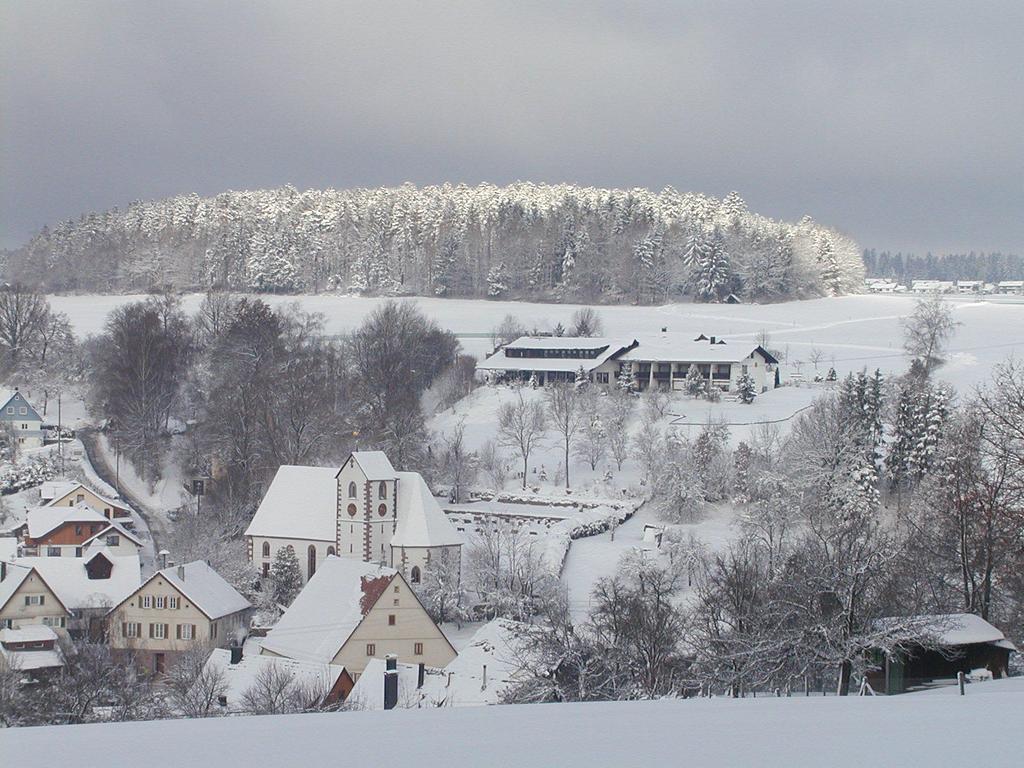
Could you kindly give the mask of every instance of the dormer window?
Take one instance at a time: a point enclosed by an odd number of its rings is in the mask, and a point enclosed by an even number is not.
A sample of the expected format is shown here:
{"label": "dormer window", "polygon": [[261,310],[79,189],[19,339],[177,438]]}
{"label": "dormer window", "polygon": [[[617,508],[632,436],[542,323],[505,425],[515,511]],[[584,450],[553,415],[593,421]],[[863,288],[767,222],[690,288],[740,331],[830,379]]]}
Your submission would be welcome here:
{"label": "dormer window", "polygon": [[385,482],[381,481],[379,484],[379,489],[378,494],[380,499],[387,499],[387,487]]}

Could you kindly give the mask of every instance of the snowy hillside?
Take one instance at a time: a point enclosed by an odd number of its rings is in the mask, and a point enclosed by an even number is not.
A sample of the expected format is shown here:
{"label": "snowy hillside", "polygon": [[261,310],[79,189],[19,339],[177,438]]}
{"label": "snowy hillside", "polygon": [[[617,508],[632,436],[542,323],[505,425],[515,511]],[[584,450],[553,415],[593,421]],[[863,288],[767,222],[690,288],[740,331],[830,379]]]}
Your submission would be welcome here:
{"label": "snowy hillside", "polygon": [[49,290],[133,291],[162,285],[201,289],[212,286],[266,292],[314,292],[334,290],[376,294],[541,298],[555,300],[656,303],[681,294],[717,302],[732,293],[759,300],[846,293],[859,288],[865,272],[858,246],[850,239],[807,218],[793,224],[751,213],[735,192],[722,200],[666,189],[661,192],[518,183],[507,187],[451,185],[370,189],[298,191],[292,188],[224,193],[212,198],[184,196],[86,215],[43,231],[6,264],[7,279],[41,280]]}
{"label": "snowy hillside", "polygon": [[993,768],[1019,765],[1024,743],[1024,689],[1019,678],[972,685],[964,698],[949,689],[932,696],[907,695],[884,698],[834,698],[704,699],[412,710],[166,721],[0,730],[0,750],[22,768],[57,765],[102,765],[106,768],[134,768],[141,760],[153,768],[217,765],[230,766],[319,764],[332,753],[351,765],[415,765],[424,768],[459,768],[463,766],[555,766],[559,768],[651,765],[832,767],[984,765]]}

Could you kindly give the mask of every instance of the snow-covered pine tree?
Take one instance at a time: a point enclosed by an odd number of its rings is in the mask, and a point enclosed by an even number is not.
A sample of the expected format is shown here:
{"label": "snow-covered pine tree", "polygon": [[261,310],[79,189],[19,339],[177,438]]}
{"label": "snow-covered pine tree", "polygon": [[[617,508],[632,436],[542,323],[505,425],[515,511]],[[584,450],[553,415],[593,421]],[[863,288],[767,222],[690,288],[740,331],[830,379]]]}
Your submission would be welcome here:
{"label": "snow-covered pine tree", "polygon": [[819,233],[816,241],[817,257],[822,283],[829,295],[839,295],[842,290],[842,273],[831,233],[826,230]]}
{"label": "snow-covered pine tree", "polygon": [[886,474],[892,488],[896,488],[912,478],[913,472],[911,463],[918,440],[921,422],[920,413],[920,403],[917,390],[905,385],[899,388],[895,408],[895,415],[892,430],[892,435],[886,460]]}
{"label": "snow-covered pine tree", "polygon": [[287,545],[277,550],[271,566],[271,594],[275,603],[284,606],[289,606],[301,590],[303,585],[303,579],[298,558],[292,546]]}
{"label": "snow-covered pine tree", "polygon": [[590,382],[588,373],[587,373],[582,365],[580,365],[575,374],[575,380],[574,385],[577,392],[582,392],[587,388]]}
{"label": "snow-covered pine tree", "polygon": [[754,379],[748,374],[743,374],[738,378],[736,391],[741,401],[745,404],[751,404],[758,395]]}
{"label": "snow-covered pine tree", "polygon": [[487,283],[488,287],[487,294],[489,298],[498,298],[505,295],[509,291],[505,265],[504,262],[500,262],[489,270],[487,277]]}
{"label": "snow-covered pine tree", "polygon": [[621,364],[616,383],[617,388],[622,392],[628,394],[632,394],[635,390],[635,379],[633,373],[632,363],[626,362]]}
{"label": "snow-covered pine tree", "polygon": [[696,364],[691,364],[687,372],[685,380],[685,385],[687,393],[694,397],[702,396],[707,391],[707,383]]}

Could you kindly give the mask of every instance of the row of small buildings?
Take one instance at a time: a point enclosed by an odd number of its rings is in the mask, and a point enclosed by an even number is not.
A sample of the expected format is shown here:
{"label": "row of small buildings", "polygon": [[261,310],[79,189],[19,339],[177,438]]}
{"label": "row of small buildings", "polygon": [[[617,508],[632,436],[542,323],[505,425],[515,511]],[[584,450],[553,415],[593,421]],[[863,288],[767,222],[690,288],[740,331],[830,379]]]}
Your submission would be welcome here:
{"label": "row of small buildings", "polygon": [[865,282],[865,288],[868,293],[885,294],[915,294],[919,295],[938,294],[981,295],[1024,295],[1024,280],[1007,280],[991,283],[980,280],[960,280],[952,281],[930,280],[913,280],[909,286],[884,278],[868,278]]}

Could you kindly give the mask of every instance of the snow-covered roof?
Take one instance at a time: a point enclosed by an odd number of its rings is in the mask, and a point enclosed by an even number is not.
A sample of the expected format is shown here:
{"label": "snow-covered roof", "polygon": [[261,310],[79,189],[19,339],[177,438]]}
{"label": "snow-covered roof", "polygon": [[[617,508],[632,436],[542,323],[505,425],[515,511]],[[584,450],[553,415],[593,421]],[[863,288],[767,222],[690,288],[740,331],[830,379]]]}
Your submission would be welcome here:
{"label": "snow-covered roof", "polygon": [[951,646],[984,643],[994,643],[1005,639],[1004,633],[984,619],[974,614],[961,613],[959,614],[940,615],[921,617],[923,631],[933,635],[944,645]]}
{"label": "snow-covered roof", "polygon": [[120,525],[114,522],[110,522],[107,527],[85,541],[82,545],[87,545],[102,537],[115,533],[125,537],[132,541],[139,547],[143,546],[142,541],[133,534],[128,531]]}
{"label": "snow-covered roof", "polygon": [[420,547],[431,547],[463,544],[462,539],[449,521],[421,475],[415,472],[398,472],[397,511],[397,526],[391,541],[391,546]]}
{"label": "snow-covered roof", "polygon": [[[79,488],[84,489],[94,496],[105,505],[115,508],[127,509],[125,502],[112,499],[101,494],[91,488],[80,482],[72,482],[67,484],[66,488],[60,489],[60,492],[53,496],[44,506],[51,506],[57,501]],[[88,505],[88,501],[84,501],[80,503]]]}
{"label": "snow-covered roof", "polygon": [[14,594],[31,572],[30,568],[18,566],[14,564],[8,563],[5,568],[6,576],[0,583],[0,609],[3,609]]}
{"label": "snow-covered roof", "polygon": [[52,628],[41,624],[32,624],[30,625],[23,625],[17,628],[7,628],[0,630],[0,643],[16,643],[57,641],[57,636]]}
{"label": "snow-covered roof", "polygon": [[65,523],[90,523],[99,522],[105,524],[109,522],[105,516],[83,502],[70,506],[46,506],[30,509],[27,514],[28,536],[33,539],[41,538]]}
{"label": "snow-covered roof", "polygon": [[716,338],[716,344],[711,344],[709,340],[695,340],[692,334],[672,333],[637,336],[638,345],[621,356],[621,360],[636,362],[682,362],[705,363],[737,363],[751,356],[759,347],[756,343],[749,340],[740,340],[722,343],[724,339]]}
{"label": "snow-covered roof", "polygon": [[[582,366],[585,372],[590,372],[632,345],[633,340],[590,337],[522,337],[498,350],[477,365],[478,370],[505,371],[514,370],[575,372]],[[507,356],[507,349],[580,350],[602,350],[594,357],[579,358],[575,357],[529,357]]]}
{"label": "snow-covered roof", "polygon": [[278,470],[245,533],[248,536],[286,536],[292,538],[334,542],[336,537],[337,491],[336,480],[337,468],[282,465]]}
{"label": "snow-covered roof", "polygon": [[[425,682],[422,688],[418,687],[419,679],[419,665],[406,663],[400,661],[395,665],[398,676],[398,696],[396,707],[403,708],[433,707],[440,703],[433,698],[435,693],[443,690],[443,681],[447,678],[443,670],[429,667],[425,668]],[[374,657],[367,664],[347,699],[359,710],[384,710],[384,677],[386,669],[386,660]]]}
{"label": "snow-covered roof", "polygon": [[43,482],[40,487],[40,498],[44,501],[49,501],[67,495],[81,484],[79,483],[63,480],[52,480]]}
{"label": "snow-covered roof", "polygon": [[396,478],[397,474],[386,454],[382,451],[356,451],[351,454],[369,481],[392,480]]}
{"label": "snow-covered roof", "polygon": [[290,658],[329,664],[397,573],[394,569],[353,559],[332,556],[327,557],[262,643],[263,649]]}
{"label": "snow-covered roof", "polygon": [[[15,564],[28,568],[34,568],[69,611],[90,608],[111,607],[121,602],[136,590],[142,582],[139,555],[108,557],[112,565],[110,577],[106,579],[90,579],[85,566],[92,557],[26,557],[17,559]],[[96,551],[93,556],[102,553]]]}
{"label": "snow-covered roof", "polygon": [[17,537],[13,536],[0,536],[0,561],[9,561],[17,555],[19,541]]}
{"label": "snow-covered roof", "polygon": [[344,672],[344,667],[285,658],[254,654],[245,655],[238,663],[230,664],[231,650],[220,648],[212,651],[206,663],[206,668],[212,672],[222,672],[226,686],[225,694],[227,701],[227,709],[232,710],[243,709],[242,700],[243,694],[253,686],[262,671],[271,668],[287,672],[291,678],[299,684],[312,690],[322,691],[325,696]]}
{"label": "snow-covered roof", "polygon": [[[516,630],[524,625],[505,619],[495,619],[482,626],[453,660],[444,668],[445,676],[439,679],[431,678],[427,684],[431,698],[448,706],[470,706],[499,703],[501,695],[516,678],[520,668],[517,658],[516,648],[521,641],[516,635]],[[483,669],[485,665],[487,669],[485,686]],[[435,684],[444,688],[434,688]]]}
{"label": "snow-covered roof", "polygon": [[211,619],[217,619],[252,607],[248,600],[239,593],[210,566],[205,561],[194,561],[183,565],[165,568],[150,578],[162,577],[189,599],[198,608]]}

